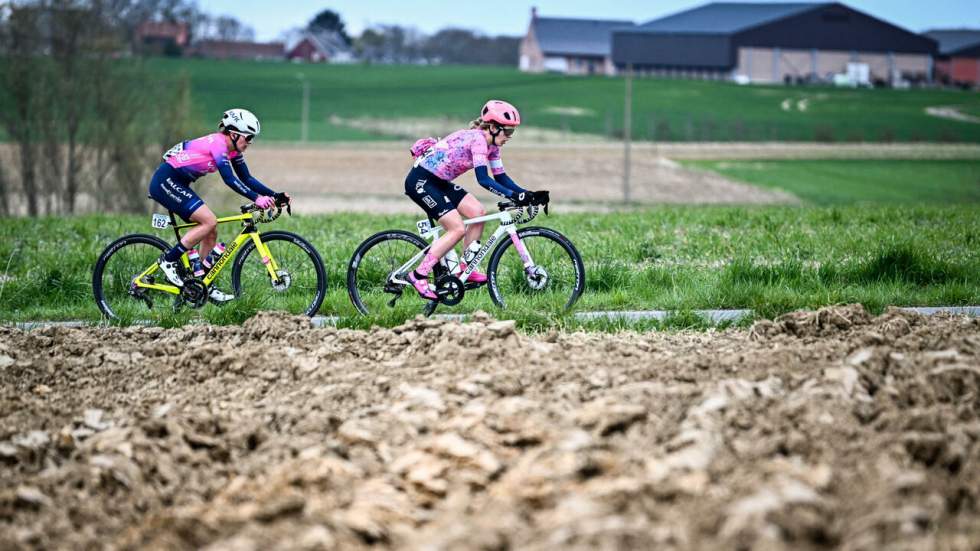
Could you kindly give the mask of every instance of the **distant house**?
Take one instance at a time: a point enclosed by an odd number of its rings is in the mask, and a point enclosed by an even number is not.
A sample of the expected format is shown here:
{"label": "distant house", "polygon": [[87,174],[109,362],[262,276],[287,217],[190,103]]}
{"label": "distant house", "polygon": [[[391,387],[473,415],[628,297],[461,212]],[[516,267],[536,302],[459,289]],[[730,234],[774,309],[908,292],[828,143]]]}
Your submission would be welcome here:
{"label": "distant house", "polygon": [[317,63],[323,62],[332,63],[349,63],[354,60],[351,48],[337,32],[314,32],[306,31],[300,39],[286,54],[286,58],[292,61],[298,61]]}
{"label": "distant house", "polygon": [[866,81],[896,84],[903,80],[922,81],[931,79],[933,56],[938,49],[935,41],[839,3],[772,3],[714,2],[651,21],[628,30],[618,30],[613,33],[612,55],[617,67],[631,66],[642,73],[684,77],[733,79],[742,82],[774,82],[827,81],[846,73],[861,73]]}
{"label": "distant house", "polygon": [[523,72],[541,72],[548,71],[572,74],[615,74],[615,69],[611,57],[611,33],[615,29],[633,26],[633,22],[618,20],[597,20],[538,17],[536,8],[531,9],[531,20],[527,32],[520,45],[519,69]]}
{"label": "distant house", "polygon": [[923,34],[939,42],[939,54],[936,59],[935,71],[937,80],[943,83],[969,87],[975,87],[980,85],[980,30],[974,29],[929,30]]}
{"label": "distant house", "polygon": [[202,40],[195,43],[186,53],[192,56],[213,59],[269,60],[280,61],[284,59],[285,45],[280,42],[259,43],[255,42],[219,40]]}
{"label": "distant house", "polygon": [[189,29],[186,23],[146,21],[139,25],[134,34],[134,41],[137,50],[143,53],[179,55],[187,45],[189,40]]}

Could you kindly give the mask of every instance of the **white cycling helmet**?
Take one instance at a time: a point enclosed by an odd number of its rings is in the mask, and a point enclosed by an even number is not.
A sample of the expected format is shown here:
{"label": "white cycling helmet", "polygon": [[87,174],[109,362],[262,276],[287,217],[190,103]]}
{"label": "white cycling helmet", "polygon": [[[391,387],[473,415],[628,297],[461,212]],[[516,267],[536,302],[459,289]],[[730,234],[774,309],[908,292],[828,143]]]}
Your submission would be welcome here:
{"label": "white cycling helmet", "polygon": [[224,112],[218,128],[222,130],[228,129],[242,134],[248,136],[256,136],[260,134],[261,124],[255,115],[247,110],[239,108],[233,108]]}

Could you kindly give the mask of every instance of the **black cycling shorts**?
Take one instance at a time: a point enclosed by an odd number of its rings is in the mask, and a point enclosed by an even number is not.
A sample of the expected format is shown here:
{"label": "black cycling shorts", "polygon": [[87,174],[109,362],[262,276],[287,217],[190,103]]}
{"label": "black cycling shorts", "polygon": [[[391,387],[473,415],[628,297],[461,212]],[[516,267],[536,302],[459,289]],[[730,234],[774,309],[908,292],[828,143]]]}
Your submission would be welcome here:
{"label": "black cycling shorts", "polygon": [[192,215],[198,208],[204,205],[204,201],[191,189],[190,184],[179,172],[164,161],[158,168],[152,177],[149,189],[149,195],[156,201],[168,210],[177,214],[184,220],[189,222]]}
{"label": "black cycling shorts", "polygon": [[442,179],[421,167],[414,167],[408,174],[405,183],[405,193],[426,212],[430,218],[437,221],[451,211],[456,209],[468,192],[461,187],[448,181]]}

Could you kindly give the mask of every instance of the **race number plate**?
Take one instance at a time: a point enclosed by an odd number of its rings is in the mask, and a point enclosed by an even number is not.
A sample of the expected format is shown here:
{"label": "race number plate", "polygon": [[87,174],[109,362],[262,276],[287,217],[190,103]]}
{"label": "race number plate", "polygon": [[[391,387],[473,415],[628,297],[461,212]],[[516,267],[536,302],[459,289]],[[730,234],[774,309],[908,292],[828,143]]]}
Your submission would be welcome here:
{"label": "race number plate", "polygon": [[162,214],[156,213],[152,215],[151,224],[153,228],[160,229],[165,229],[170,225],[170,221],[168,217]]}
{"label": "race number plate", "polygon": [[431,230],[431,225],[430,220],[426,219],[417,221],[416,226],[417,224],[418,233],[423,236]]}

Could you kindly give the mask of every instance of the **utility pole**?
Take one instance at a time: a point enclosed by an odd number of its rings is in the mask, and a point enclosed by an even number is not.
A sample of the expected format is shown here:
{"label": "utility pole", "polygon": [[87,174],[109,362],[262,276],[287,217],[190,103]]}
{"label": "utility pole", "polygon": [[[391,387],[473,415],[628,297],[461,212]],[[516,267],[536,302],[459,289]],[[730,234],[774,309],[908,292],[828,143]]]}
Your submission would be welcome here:
{"label": "utility pole", "polygon": [[625,86],[624,125],[624,158],[623,181],[623,202],[629,204],[631,200],[630,193],[631,143],[632,117],[632,84],[633,74],[632,64],[628,63],[626,67]]}
{"label": "utility pole", "polygon": [[309,122],[310,86],[309,82],[303,73],[297,73],[297,78],[301,79],[302,87],[301,120],[301,142],[306,144],[308,140]]}

